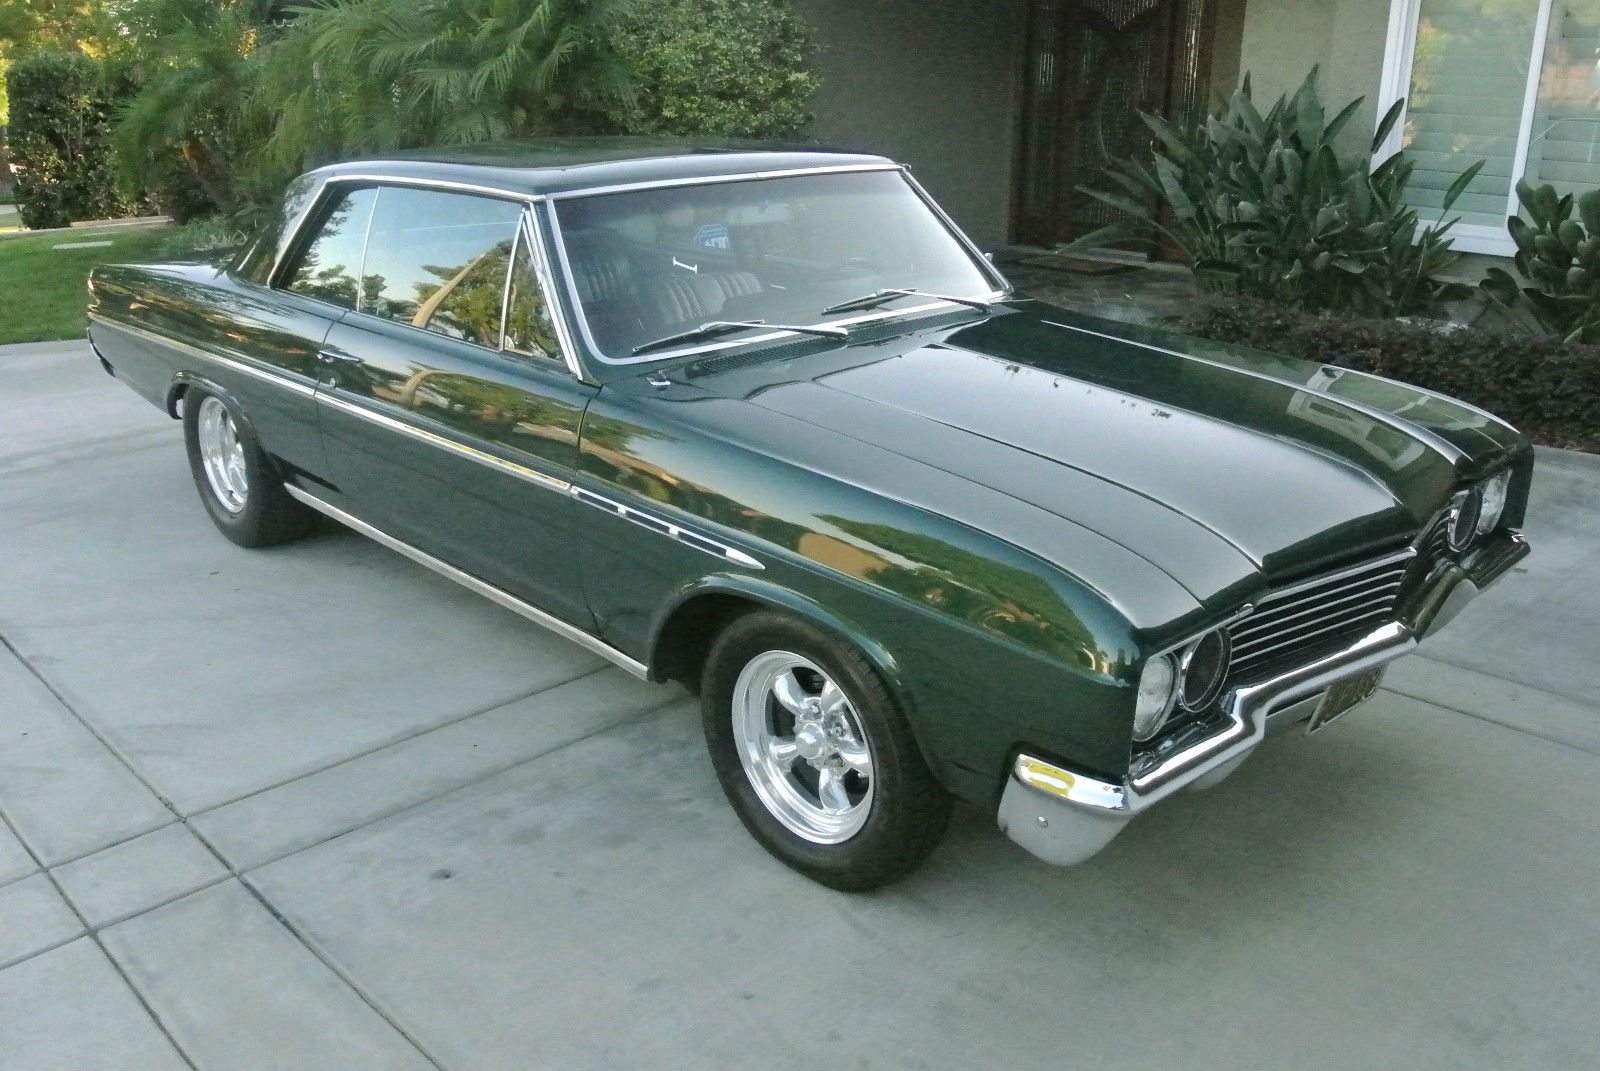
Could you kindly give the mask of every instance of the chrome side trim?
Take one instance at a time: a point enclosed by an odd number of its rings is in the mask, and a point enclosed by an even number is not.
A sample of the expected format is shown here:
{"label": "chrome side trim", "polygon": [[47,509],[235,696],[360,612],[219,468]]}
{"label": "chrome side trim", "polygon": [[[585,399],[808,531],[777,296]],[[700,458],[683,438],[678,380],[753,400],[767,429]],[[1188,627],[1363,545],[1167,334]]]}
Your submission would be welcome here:
{"label": "chrome side trim", "polygon": [[292,484],[285,484],[285,491],[297,500],[470,590],[614,663],[640,679],[648,679],[648,667],[590,634],[490,584],[390,535]]}
{"label": "chrome side trim", "polygon": [[704,185],[820,174],[892,170],[903,170],[902,165],[886,161],[879,163],[849,164],[735,173],[729,174],[654,180],[573,189],[550,193],[543,196],[552,201],[650,189],[695,185]]}
{"label": "chrome side trim", "polygon": [[496,470],[504,471],[525,481],[558,492],[566,492],[572,487],[569,482],[503,459],[453,440],[345,400],[325,392],[317,394],[317,402],[448,451]]}
{"label": "chrome side trim", "polygon": [[95,314],[89,314],[89,320],[94,323],[124,331],[158,344],[169,346],[194,356],[259,380],[281,386],[307,397],[313,397],[316,393],[314,382],[302,382],[280,372],[270,371],[236,359],[215,354],[179,340]]}
{"label": "chrome side trim", "polygon": [[717,556],[735,564],[759,570],[766,568],[759,560],[736,548],[642,510],[637,509],[581,487],[574,485],[570,493],[581,502],[613,514],[657,533],[666,535],[697,550]]}
{"label": "chrome side trim", "polygon": [[1279,377],[1156,345],[1054,321],[1044,320],[1051,326],[1198,362],[1277,384],[1340,404],[1360,413],[1386,426],[1422,441],[1455,466],[1467,455],[1428,429],[1371,405],[1303,384],[1297,384]]}
{"label": "chrome side trim", "polygon": [[418,440],[551,491],[569,494],[579,502],[618,516],[694,548],[747,568],[764,569],[763,563],[747,553],[695,530],[633,507],[551,475],[515,463],[327,393],[316,395],[319,402],[340,411]]}

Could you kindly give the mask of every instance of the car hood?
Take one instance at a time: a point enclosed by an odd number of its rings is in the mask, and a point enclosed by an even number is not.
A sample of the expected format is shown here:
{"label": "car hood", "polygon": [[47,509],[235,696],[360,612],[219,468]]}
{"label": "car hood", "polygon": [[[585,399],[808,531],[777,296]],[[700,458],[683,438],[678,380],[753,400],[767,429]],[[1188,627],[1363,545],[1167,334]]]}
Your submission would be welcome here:
{"label": "car hood", "polygon": [[[1494,465],[1521,445],[1515,431],[1471,407],[1402,384],[1311,363],[1222,347],[1146,332],[1024,301],[968,326],[914,334],[717,374],[715,360],[691,377],[697,386],[812,426],[838,439],[892,452],[1096,532],[1165,572],[1202,602],[1275,577],[1301,573],[1406,541],[1440,509],[1463,476]],[[955,518],[1005,538],[1009,519],[987,497],[988,513]],[[770,452],[782,455],[789,421],[773,420]]]}

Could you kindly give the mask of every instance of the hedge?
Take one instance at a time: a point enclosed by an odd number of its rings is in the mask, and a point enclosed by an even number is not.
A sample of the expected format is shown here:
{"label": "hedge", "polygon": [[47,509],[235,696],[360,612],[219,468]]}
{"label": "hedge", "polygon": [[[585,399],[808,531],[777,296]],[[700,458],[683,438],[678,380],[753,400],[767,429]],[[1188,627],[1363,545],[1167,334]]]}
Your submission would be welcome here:
{"label": "hedge", "polygon": [[1424,322],[1296,312],[1237,296],[1206,299],[1182,318],[1181,329],[1189,334],[1378,374],[1457,397],[1501,416],[1541,444],[1600,452],[1600,345],[1571,343],[1548,337],[1530,337],[1502,329],[1452,328]]}
{"label": "hedge", "polygon": [[17,169],[15,196],[23,224],[31,228],[63,227],[73,221],[133,215],[140,206],[118,192],[109,134],[119,107],[132,89],[118,66],[78,53],[36,52],[15,60],[7,72],[10,114],[7,140],[10,159]]}

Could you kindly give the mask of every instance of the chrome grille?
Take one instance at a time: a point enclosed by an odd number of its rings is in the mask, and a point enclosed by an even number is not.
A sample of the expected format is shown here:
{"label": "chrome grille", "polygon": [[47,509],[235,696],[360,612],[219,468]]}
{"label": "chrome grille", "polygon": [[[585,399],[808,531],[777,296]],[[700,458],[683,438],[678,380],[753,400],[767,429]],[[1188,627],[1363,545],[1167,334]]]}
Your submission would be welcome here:
{"label": "chrome grille", "polygon": [[1430,560],[1437,561],[1444,559],[1449,555],[1448,532],[1450,521],[1450,516],[1448,510],[1437,519],[1429,530],[1422,544]]}
{"label": "chrome grille", "polygon": [[1233,654],[1229,682],[1243,683],[1281,664],[1302,663],[1332,650],[1395,617],[1395,605],[1416,552],[1411,549],[1270,592],[1257,603],[1253,611],[1230,626]]}

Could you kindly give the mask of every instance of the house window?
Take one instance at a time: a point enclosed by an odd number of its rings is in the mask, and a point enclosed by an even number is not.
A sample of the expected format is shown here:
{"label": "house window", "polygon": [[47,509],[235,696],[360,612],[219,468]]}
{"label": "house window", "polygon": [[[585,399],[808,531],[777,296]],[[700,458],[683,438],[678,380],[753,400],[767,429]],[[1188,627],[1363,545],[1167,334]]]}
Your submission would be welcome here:
{"label": "house window", "polygon": [[1380,156],[1405,148],[1417,164],[1408,198],[1425,222],[1437,218],[1445,190],[1460,172],[1481,158],[1488,163],[1451,212],[1462,219],[1453,233],[1459,250],[1507,255],[1515,251],[1505,228],[1505,218],[1518,210],[1514,187],[1519,178],[1554,185],[1560,194],[1600,187],[1600,0],[1392,0],[1382,95],[1384,109],[1398,97],[1407,98],[1406,112]]}

